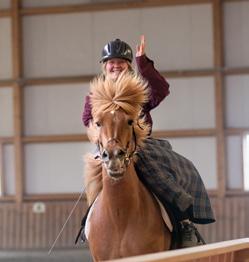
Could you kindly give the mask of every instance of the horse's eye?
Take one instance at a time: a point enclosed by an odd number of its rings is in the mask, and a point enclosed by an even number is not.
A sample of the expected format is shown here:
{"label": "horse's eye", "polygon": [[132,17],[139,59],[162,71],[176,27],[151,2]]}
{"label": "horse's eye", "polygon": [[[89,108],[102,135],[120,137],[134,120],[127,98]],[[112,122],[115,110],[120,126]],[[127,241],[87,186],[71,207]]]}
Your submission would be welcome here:
{"label": "horse's eye", "polygon": [[128,121],[128,125],[130,125],[130,127],[133,123],[133,120],[131,119],[129,120]]}
{"label": "horse's eye", "polygon": [[99,121],[97,121],[96,124],[99,128],[101,125]]}

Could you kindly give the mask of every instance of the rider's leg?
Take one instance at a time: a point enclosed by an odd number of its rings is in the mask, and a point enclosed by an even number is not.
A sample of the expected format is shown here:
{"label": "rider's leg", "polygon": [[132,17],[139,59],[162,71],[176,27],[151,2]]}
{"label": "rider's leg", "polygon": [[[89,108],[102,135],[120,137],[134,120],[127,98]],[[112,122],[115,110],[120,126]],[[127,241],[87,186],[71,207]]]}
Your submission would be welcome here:
{"label": "rider's leg", "polygon": [[204,240],[193,223],[189,220],[187,219],[180,222],[181,226],[180,231],[181,236],[181,240],[180,247],[183,248],[191,247],[205,244],[205,242]]}

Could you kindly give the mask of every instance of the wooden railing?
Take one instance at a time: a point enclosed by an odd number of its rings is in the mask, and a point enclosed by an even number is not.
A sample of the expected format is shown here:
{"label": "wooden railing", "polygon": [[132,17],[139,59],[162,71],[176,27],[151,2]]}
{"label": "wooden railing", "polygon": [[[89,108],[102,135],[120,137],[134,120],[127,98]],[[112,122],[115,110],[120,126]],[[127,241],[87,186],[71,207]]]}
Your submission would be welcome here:
{"label": "wooden railing", "polygon": [[110,260],[113,262],[249,262],[249,238],[242,238],[244,239],[239,239],[209,244],[202,246],[169,251],[146,255],[127,258],[116,260]]}

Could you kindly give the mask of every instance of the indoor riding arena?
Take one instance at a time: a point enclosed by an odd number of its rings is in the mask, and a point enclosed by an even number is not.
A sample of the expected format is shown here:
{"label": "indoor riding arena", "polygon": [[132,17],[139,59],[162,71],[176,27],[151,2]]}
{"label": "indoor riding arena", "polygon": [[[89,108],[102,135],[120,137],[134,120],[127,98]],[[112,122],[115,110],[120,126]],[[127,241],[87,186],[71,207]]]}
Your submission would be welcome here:
{"label": "indoor riding arena", "polygon": [[[207,244],[159,252],[138,252],[138,256],[128,255],[120,249],[122,255],[110,256],[111,261],[138,262],[244,262],[249,261],[249,48],[249,0],[0,0],[0,262],[41,262],[46,261],[85,262],[105,260],[93,256],[97,249],[95,243],[90,245],[91,238],[100,239],[100,246],[119,247],[120,243],[112,237],[121,228],[113,226],[108,227],[103,215],[107,209],[99,204],[106,190],[104,178],[107,154],[99,135],[107,122],[100,123],[95,120],[95,112],[99,108],[93,109],[91,123],[96,131],[97,141],[89,140],[90,135],[95,135],[82,119],[87,94],[94,101],[94,95],[89,83],[103,70],[107,70],[108,60],[120,60],[144,77],[136,63],[140,56],[148,57],[147,62],[155,69],[169,85],[169,91],[158,107],[151,111],[153,126],[150,136],[157,141],[167,140],[176,153],[191,161],[200,175],[208,195],[216,222],[212,223],[193,223]],[[103,183],[87,219],[89,241],[83,241],[82,220],[88,210],[86,177],[87,169],[86,154],[94,154],[98,151],[95,161],[100,158],[100,179]],[[134,56],[127,59],[119,56],[103,59],[103,46],[117,38],[129,44]],[[134,163],[138,148],[136,130],[145,131],[138,117],[127,122],[132,130],[131,142],[136,144],[128,158],[129,140],[125,149],[118,152],[121,157],[125,154],[125,168],[129,169],[130,162]],[[132,216],[126,210],[129,200],[117,207],[119,216],[132,224]],[[146,185],[146,193],[159,213],[159,205]],[[129,247],[138,246],[135,230],[130,236]],[[134,195],[137,190],[121,189],[118,194]],[[94,218],[97,213],[102,219],[96,228]],[[118,139],[110,137],[111,143],[120,143]],[[151,95],[153,91],[144,91],[144,96]],[[134,170],[139,186],[145,187],[136,175]],[[145,88],[151,88],[149,79]],[[151,176],[158,176],[157,172],[152,171]],[[139,110],[143,107],[146,102],[139,104]],[[201,198],[202,194],[197,186],[197,192]],[[120,232],[118,239],[125,239]],[[95,105],[90,100],[90,109]],[[148,215],[153,209],[147,208]],[[180,166],[176,164],[174,168],[178,170]],[[74,243],[79,232],[79,240]],[[106,74],[103,81],[109,80]],[[168,200],[170,207],[174,203]],[[168,190],[162,193],[167,196]],[[152,229],[151,236],[156,233]],[[112,198],[119,198],[114,194]]]}

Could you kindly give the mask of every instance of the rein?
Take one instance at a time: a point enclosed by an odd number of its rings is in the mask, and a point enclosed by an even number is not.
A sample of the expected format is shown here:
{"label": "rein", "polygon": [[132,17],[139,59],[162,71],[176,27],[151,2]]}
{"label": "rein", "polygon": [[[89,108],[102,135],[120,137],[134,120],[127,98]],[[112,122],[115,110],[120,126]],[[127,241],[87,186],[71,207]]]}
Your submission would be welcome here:
{"label": "rein", "polygon": [[50,255],[55,246],[57,241],[62,233],[65,227],[72,215],[74,211],[82,197],[85,192],[87,186],[85,186],[82,190],[76,202],[75,203],[75,204],[71,210],[71,211],[63,225],[56,238],[53,243],[48,252],[48,255]]}

